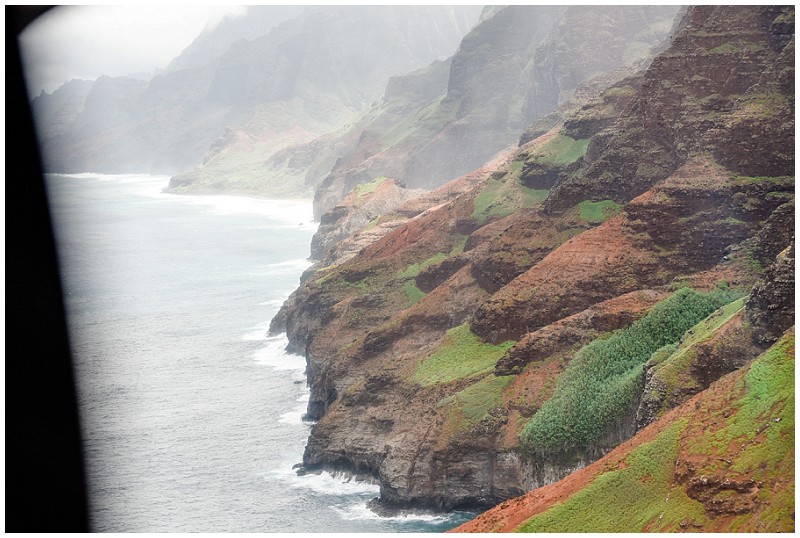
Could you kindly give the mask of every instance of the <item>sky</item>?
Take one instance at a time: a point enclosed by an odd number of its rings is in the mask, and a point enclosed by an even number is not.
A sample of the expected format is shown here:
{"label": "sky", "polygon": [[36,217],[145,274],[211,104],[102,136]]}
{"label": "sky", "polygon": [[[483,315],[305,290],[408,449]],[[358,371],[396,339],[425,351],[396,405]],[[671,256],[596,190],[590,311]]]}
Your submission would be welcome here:
{"label": "sky", "polygon": [[159,6],[108,5],[104,6],[59,6],[49,11],[30,24],[20,36],[20,45],[30,97],[37,95],[43,90],[50,93],[72,78],[93,80],[102,75],[119,76],[142,72],[149,73],[164,67],[195,39],[207,25],[214,26],[227,15],[234,16],[244,14],[244,6],[220,5],[188,6],[167,4]]}

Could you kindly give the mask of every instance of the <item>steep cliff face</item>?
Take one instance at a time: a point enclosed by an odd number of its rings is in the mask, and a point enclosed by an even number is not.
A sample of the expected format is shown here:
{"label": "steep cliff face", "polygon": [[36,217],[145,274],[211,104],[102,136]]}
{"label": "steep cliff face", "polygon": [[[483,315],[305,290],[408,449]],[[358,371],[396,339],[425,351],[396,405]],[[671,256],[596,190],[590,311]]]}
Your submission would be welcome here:
{"label": "steep cliff face", "polygon": [[665,39],[678,7],[605,6],[508,6],[487,10],[473,30],[465,36],[450,62],[446,90],[423,102],[389,130],[367,128],[364,132],[373,147],[361,143],[352,150],[353,154],[334,167],[315,195],[316,212],[319,216],[354,186],[380,175],[402,178],[411,187],[432,188],[482,165],[495,153],[518,140],[521,132],[534,120],[550,113],[570,97],[580,84],[598,74],[632,64],[646,57],[650,47]]}
{"label": "steep cliff face", "polygon": [[585,199],[609,198],[622,203],[641,193],[696,155],[709,154],[715,161],[744,176],[794,175],[794,126],[789,118],[793,113],[794,40],[793,19],[785,17],[785,9],[778,7],[765,8],[756,13],[748,10],[727,11],[707,6],[691,9],[667,51],[658,55],[642,78],[641,87],[626,114],[615,127],[594,137],[585,157],[585,167],[555,188],[546,205],[547,210],[563,210]]}
{"label": "steep cliff face", "polygon": [[[793,199],[793,152],[785,144],[746,155],[748,171],[765,170],[751,177],[715,143],[743,135],[739,111],[747,97],[705,101],[706,113],[719,121],[675,128],[683,135],[662,139],[656,151],[644,151],[626,130],[654,110],[673,121],[681,116],[680,87],[684,87],[689,108],[703,95],[691,73],[698,72],[709,95],[723,94],[728,77],[704,77],[683,59],[674,70],[664,70],[664,62],[701,54],[701,49],[684,50],[687,42],[719,47],[718,41],[706,39],[724,19],[726,40],[741,31],[749,43],[772,43],[753,57],[746,46],[727,59],[741,71],[760,73],[753,84],[778,88],[775,100],[793,108],[793,88],[781,86],[793,41],[779,21],[792,19],[793,8],[717,7],[689,10],[676,36],[676,45],[663,51],[642,76],[620,81],[553,130],[525,143],[502,169],[482,178],[474,187],[377,236],[354,257],[326,268],[318,265],[288,302],[273,330],[286,329],[292,349],[306,353],[311,393],[307,416],[317,421],[304,454],[305,466],[371,474],[380,481],[382,505],[435,507],[488,506],[558,480],[608,453],[643,426],[757,355],[767,320],[748,328],[743,319],[778,311],[787,320],[789,281],[754,289],[767,256],[781,253],[792,239],[788,206]],[[788,134],[793,116],[765,115],[749,123],[757,137],[774,123]],[[666,167],[651,175],[647,166],[664,162]],[[789,279],[786,260],[775,271]],[[743,307],[747,293],[753,306]],[[765,282],[779,281],[768,273]]]}
{"label": "steep cliff face", "polygon": [[319,228],[312,239],[311,248],[311,259],[318,259],[329,249],[344,239],[372,223],[376,224],[379,217],[392,211],[408,200],[421,195],[424,191],[407,189],[395,181],[384,177],[379,177],[372,182],[364,184],[353,190],[341,203],[323,215]]}

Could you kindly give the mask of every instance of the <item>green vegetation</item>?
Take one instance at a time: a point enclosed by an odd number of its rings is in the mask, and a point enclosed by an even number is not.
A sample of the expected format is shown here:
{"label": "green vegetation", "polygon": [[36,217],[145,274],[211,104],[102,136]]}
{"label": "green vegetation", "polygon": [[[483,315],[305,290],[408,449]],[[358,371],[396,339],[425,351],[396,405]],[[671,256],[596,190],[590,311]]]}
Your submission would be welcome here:
{"label": "green vegetation", "polygon": [[465,430],[489,416],[490,411],[499,405],[502,401],[502,392],[514,378],[514,376],[498,376],[490,375],[485,378],[449,397],[442,399],[436,406],[440,408],[446,408],[449,412],[449,417],[456,430]]}
{"label": "green vegetation", "polygon": [[735,45],[731,42],[727,42],[720,45],[709,50],[709,53],[714,54],[727,54],[737,52],[741,50],[741,45]]}
{"label": "green vegetation", "polygon": [[[666,532],[679,530],[682,521],[691,521],[700,526],[710,522],[702,503],[687,497],[684,485],[675,484],[673,472],[676,458],[695,462],[700,466],[692,472],[694,476],[724,476],[731,479],[751,478],[759,483],[758,511],[733,515],[727,524],[730,531],[790,532],[794,530],[794,333],[793,329],[756,360],[731,390],[727,386],[715,391],[714,385],[693,408],[694,415],[671,424],[652,441],[633,450],[618,468],[604,472],[588,485],[564,501],[525,522],[517,531],[526,532]],[[733,489],[722,489],[711,500],[722,499],[736,495]],[[609,499],[613,499],[613,510],[609,510]]]}
{"label": "green vegetation", "polygon": [[616,331],[607,339],[594,340],[577,353],[559,380],[555,393],[529,421],[520,435],[523,448],[528,450],[543,449],[551,450],[584,447],[597,440],[621,417],[628,413],[637,400],[642,388],[643,376],[642,364],[655,352],[664,346],[678,341],[683,333],[718,308],[742,296],[741,292],[719,289],[704,294],[688,288],[682,288],[655,306],[647,315],[627,328]]}
{"label": "green vegetation", "polygon": [[328,266],[321,268],[314,273],[314,276],[321,275],[320,278],[315,279],[315,284],[322,285],[333,277],[334,274],[337,274],[333,270],[336,266]]}
{"label": "green vegetation", "polygon": [[627,460],[627,467],[601,474],[589,485],[565,501],[532,518],[517,530],[526,532],[641,532],[647,523],[659,517],[669,508],[670,514],[669,520],[661,523],[672,523],[675,527],[683,517],[699,521],[705,519],[703,505],[691,499],[680,491],[671,491],[672,472],[677,453],[677,445],[680,433],[687,423],[683,421],[674,424],[651,442],[644,444],[631,452]]}
{"label": "green vegetation", "polygon": [[463,324],[446,332],[444,345],[420,363],[411,378],[413,382],[423,386],[428,386],[440,383],[445,383],[490,372],[499,358],[512,346],[514,342],[506,342],[500,345],[483,344],[472,332],[467,324]]}
{"label": "green vegetation", "polygon": [[[709,433],[688,447],[691,452],[711,456],[723,454],[733,443],[744,447],[730,470],[744,474],[752,473],[753,480],[765,480],[777,478],[774,474],[780,463],[793,459],[794,421],[794,331],[793,329],[753,363],[746,375],[739,382],[733,392],[743,394],[739,407],[734,415],[725,418],[726,408],[720,409],[720,416],[727,419],[724,428]],[[698,472],[713,471],[713,462],[709,461]],[[764,440],[756,439],[763,432]]]}
{"label": "green vegetation", "polygon": [[[671,396],[686,388],[700,388],[695,386],[696,382],[690,374],[690,368],[695,355],[695,345],[709,339],[719,329],[728,322],[744,308],[747,297],[743,297],[724,306],[687,331],[678,343],[665,346],[654,353],[648,362],[653,371],[653,375],[663,380],[666,388],[664,402],[666,407],[673,399]],[[667,411],[665,407],[659,415]]]}
{"label": "green vegetation", "polygon": [[624,206],[612,200],[608,199],[603,201],[594,202],[590,200],[586,200],[580,203],[576,206],[580,219],[590,224],[599,224],[607,220],[621,211]]}
{"label": "green vegetation", "polygon": [[403,284],[403,291],[405,295],[407,300],[408,306],[412,306],[415,304],[425,296],[425,293],[417,287],[415,280],[409,280]]}
{"label": "green vegetation", "polygon": [[361,230],[363,231],[367,231],[377,226],[379,222],[380,216],[374,218]]}
{"label": "green vegetation", "polygon": [[506,177],[505,181],[492,178],[488,180],[486,184],[475,198],[474,203],[474,208],[471,218],[481,225],[491,220],[505,217],[520,209],[531,207],[541,203],[550,192],[545,189],[536,190],[524,186],[519,182],[518,173]]}
{"label": "green vegetation", "polygon": [[440,252],[429,258],[421,262],[412,264],[400,270],[396,273],[396,277],[401,280],[407,280],[403,285],[403,291],[406,297],[409,306],[413,306],[417,302],[426,294],[418,288],[414,279],[424,270],[433,265],[440,263],[448,258],[462,253],[469,237],[466,235],[460,235],[457,239],[449,254]]}
{"label": "green vegetation", "polygon": [[357,290],[361,293],[371,293],[375,291],[375,285],[364,279],[354,282],[350,282],[345,279],[340,271],[338,271],[336,266],[330,266],[320,270],[316,274],[326,273],[321,277],[313,281],[317,286],[325,286],[333,288]]}
{"label": "green vegetation", "polygon": [[397,272],[397,277],[403,279],[408,279],[417,277],[421,271],[432,265],[433,265],[442,261],[449,256],[440,252],[422,262],[413,264]]}
{"label": "green vegetation", "polygon": [[749,93],[742,97],[739,106],[742,111],[753,117],[757,117],[766,118],[785,113],[792,109],[793,103],[790,96],[777,92],[771,92],[769,93]]}
{"label": "green vegetation", "polygon": [[465,247],[467,242],[469,238],[469,235],[461,235],[456,243],[450,252],[450,256],[455,256],[464,252]]}
{"label": "green vegetation", "polygon": [[[732,443],[741,442],[744,448],[730,470],[760,481],[785,483],[784,488],[762,488],[759,494],[759,501],[766,507],[760,518],[764,530],[770,532],[794,531],[794,480],[795,392],[794,329],[781,339],[759,360],[754,362],[747,375],[738,387],[746,391],[741,401],[741,407],[729,420],[726,428],[706,436],[711,438],[709,445],[725,449]],[[705,441],[701,439],[689,449],[702,449]],[[747,523],[746,514],[738,517],[737,523]],[[763,440],[757,439],[757,431],[763,431]]]}
{"label": "green vegetation", "polygon": [[529,159],[547,164],[562,165],[567,165],[575,162],[586,153],[590,139],[574,139],[568,136],[559,134],[531,151]]}
{"label": "green vegetation", "polygon": [[374,192],[383,182],[387,178],[384,176],[378,176],[370,182],[358,185],[354,189],[358,197],[362,197],[366,195]]}
{"label": "green vegetation", "polygon": [[406,281],[403,285],[403,291],[406,297],[408,306],[412,306],[424,297],[425,293],[418,288],[414,279],[418,276],[421,271],[432,265],[440,262],[449,257],[443,253],[439,253],[422,262],[413,264],[397,272],[397,278]]}

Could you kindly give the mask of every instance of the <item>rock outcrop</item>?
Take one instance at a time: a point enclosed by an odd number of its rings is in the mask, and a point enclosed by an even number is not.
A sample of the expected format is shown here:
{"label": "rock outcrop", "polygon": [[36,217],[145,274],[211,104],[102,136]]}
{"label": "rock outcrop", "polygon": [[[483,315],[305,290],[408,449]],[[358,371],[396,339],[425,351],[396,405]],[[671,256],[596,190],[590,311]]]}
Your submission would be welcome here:
{"label": "rock outcrop", "polygon": [[794,324],[795,309],[794,298],[795,283],[794,278],[795,271],[794,258],[794,239],[791,244],[777,256],[775,261],[765,272],[762,279],[754,287],[747,305],[747,318],[754,328],[754,338],[760,344],[768,344],[773,342],[787,329]]}

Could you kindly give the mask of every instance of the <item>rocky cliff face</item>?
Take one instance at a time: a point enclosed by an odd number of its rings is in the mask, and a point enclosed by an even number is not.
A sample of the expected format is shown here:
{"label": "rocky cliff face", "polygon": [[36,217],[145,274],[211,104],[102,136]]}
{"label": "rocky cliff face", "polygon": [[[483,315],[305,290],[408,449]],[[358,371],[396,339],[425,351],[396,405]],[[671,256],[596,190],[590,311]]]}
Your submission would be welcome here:
{"label": "rocky cliff face", "polygon": [[[435,507],[488,506],[556,481],[608,453],[643,426],[756,356],[768,312],[779,312],[776,319],[788,320],[788,253],[765,281],[783,283],[753,286],[763,274],[761,258],[781,253],[792,240],[787,205],[793,198],[793,144],[754,145],[755,150],[736,157],[723,145],[736,138],[768,136],[772,125],[792,141],[793,88],[787,83],[793,64],[793,7],[737,7],[690,8],[672,42],[640,76],[620,81],[555,128],[520,147],[506,165],[458,195],[367,241],[356,256],[328,267],[317,266],[286,305],[272,329],[287,331],[292,349],[306,353],[311,393],[307,415],[316,421],[304,457],[304,465],[370,475],[380,480],[382,505]],[[771,87],[770,105],[753,113],[756,92]],[[584,397],[577,379],[597,388]],[[747,315],[764,321],[746,328]],[[732,88],[731,73],[745,73]]]}
{"label": "rocky cliff face", "polygon": [[[678,7],[602,6],[508,6],[486,10],[480,21],[464,39],[450,61],[447,83],[441,92],[422,100],[412,101],[414,105],[388,123],[363,125],[362,143],[354,147],[323,181],[315,195],[315,212],[320,216],[356,184],[367,182],[379,175],[402,178],[411,187],[432,188],[480,166],[497,152],[518,140],[521,132],[533,121],[552,112],[573,94],[580,84],[598,74],[635,63],[647,57],[650,48],[665,39]],[[373,113],[380,114],[385,104],[379,104]]]}

